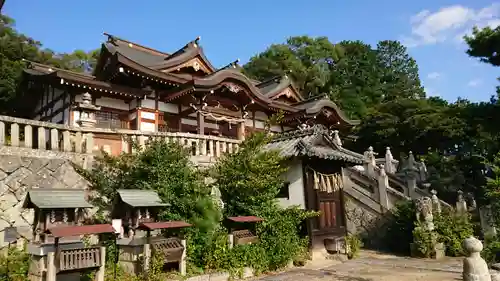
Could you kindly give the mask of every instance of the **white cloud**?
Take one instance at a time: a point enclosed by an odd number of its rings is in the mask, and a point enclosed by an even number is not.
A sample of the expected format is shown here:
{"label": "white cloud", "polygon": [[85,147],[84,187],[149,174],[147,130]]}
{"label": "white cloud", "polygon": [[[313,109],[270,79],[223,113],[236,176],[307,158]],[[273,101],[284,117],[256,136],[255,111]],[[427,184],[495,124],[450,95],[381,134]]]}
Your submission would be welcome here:
{"label": "white cloud", "polygon": [[479,86],[482,82],[482,80],[478,79],[474,79],[470,81],[469,81],[467,85],[470,87],[474,87]]}
{"label": "white cloud", "polygon": [[407,36],[403,36],[402,41],[408,47],[441,43],[449,40],[462,41],[462,37],[470,32],[473,26],[483,27],[488,26],[495,27],[500,25],[500,3],[494,3],[489,6],[478,9],[474,9],[460,5],[454,5],[442,8],[434,12],[428,10],[424,10],[411,17],[409,21],[411,25],[411,35]]}
{"label": "white cloud", "polygon": [[442,76],[441,73],[437,72],[432,72],[428,74],[427,77],[428,79],[432,79],[433,80],[438,79]]}
{"label": "white cloud", "polygon": [[426,92],[426,96],[428,97],[435,96],[440,96],[440,94],[436,91],[435,90],[430,88],[424,87],[424,91]]}

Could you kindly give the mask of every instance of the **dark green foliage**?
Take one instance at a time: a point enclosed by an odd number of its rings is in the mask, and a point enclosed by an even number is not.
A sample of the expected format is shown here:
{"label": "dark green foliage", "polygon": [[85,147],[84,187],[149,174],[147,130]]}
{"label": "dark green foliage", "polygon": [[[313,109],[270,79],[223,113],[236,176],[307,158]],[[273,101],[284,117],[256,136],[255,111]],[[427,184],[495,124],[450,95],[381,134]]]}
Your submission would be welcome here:
{"label": "dark green foliage", "polygon": [[97,159],[95,168],[90,172],[81,171],[91,183],[93,188],[98,194],[92,198],[94,204],[99,207],[98,217],[105,221],[110,219],[104,217],[105,211],[109,211],[111,206],[111,199],[116,197],[116,189],[149,189],[157,191],[163,201],[171,205],[165,208],[160,216],[160,220],[182,220],[192,223],[196,226],[186,230],[190,240],[188,249],[190,261],[197,266],[203,266],[201,262],[205,251],[204,247],[212,242],[212,233],[216,231],[220,218],[220,212],[213,202],[210,192],[210,188],[204,185],[202,176],[190,163],[188,152],[177,143],[171,143],[160,140],[152,140],[143,150],[136,146],[137,154],[123,154],[118,157],[105,155]]}
{"label": "dark green foliage", "polygon": [[42,49],[42,44],[34,39],[26,35],[17,32],[14,27],[14,20],[4,15],[0,15],[0,113],[5,114],[16,114],[17,102],[26,102],[19,95],[22,89],[20,86],[22,70],[27,66],[23,59],[38,62],[60,68],[83,72],[90,72],[95,65],[96,60],[99,54],[98,51],[87,52],[78,50],[70,54],[57,54],[53,51],[48,49]]}
{"label": "dark green foliage", "polygon": [[482,252],[481,251],[481,255],[485,260],[488,264],[491,264],[500,262],[500,239],[496,236],[492,237],[486,237],[484,241],[484,248]]}
{"label": "dark green foliage", "polygon": [[468,214],[461,215],[453,214],[450,210],[446,209],[440,214],[434,214],[434,223],[436,228],[436,232],[438,233],[440,242],[444,243],[447,256],[452,256],[454,257],[463,256],[465,253],[462,246],[463,241],[468,238],[474,235],[474,226],[471,222],[471,216]]}
{"label": "dark green foliage", "polygon": [[[389,250],[406,255],[410,254],[410,244],[415,243],[416,250],[426,257],[432,253],[430,233],[421,229],[416,229],[415,226],[419,225],[416,221],[416,208],[414,202],[408,201],[397,205],[392,211],[392,216],[388,224],[388,228],[387,235],[385,240]],[[437,236],[437,241],[445,244],[447,256],[459,256],[463,255],[462,244],[463,240],[474,234],[474,226],[469,215],[458,215],[451,210],[444,208],[440,214],[434,213],[434,223]]]}
{"label": "dark green foliage", "polygon": [[414,203],[410,201],[406,201],[400,203],[391,210],[391,216],[389,219],[387,226],[387,233],[384,241],[389,250],[397,253],[409,255],[410,253],[410,245],[413,241],[413,231],[416,218],[416,209]]}
{"label": "dark green foliage", "polygon": [[482,29],[474,28],[471,36],[464,36],[465,40],[469,47],[467,51],[467,54],[474,57],[480,58],[481,61],[491,64],[495,66],[500,66],[500,26],[493,29],[488,27]]}
{"label": "dark green foliage", "polygon": [[366,115],[371,107],[385,100],[390,100],[396,98],[410,98],[421,97],[425,95],[421,86],[418,74],[418,67],[414,59],[409,56],[405,47],[396,41],[381,41],[376,49],[360,41],[342,41],[336,44],[331,43],[326,37],[313,38],[305,36],[290,37],[285,44],[274,44],[260,54],[251,58],[250,62],[244,66],[245,73],[254,78],[265,79],[278,75],[288,74],[295,82],[299,90],[307,97],[327,94],[335,102],[350,116],[354,118],[360,118]]}
{"label": "dark green foliage", "polygon": [[270,137],[262,133],[254,135],[243,143],[237,153],[227,154],[215,165],[212,174],[215,181],[214,185],[221,191],[222,200],[225,202],[225,215],[229,216],[240,215],[253,215],[262,216],[267,215],[268,210],[276,210],[277,202],[275,199],[284,183],[281,175],[287,170],[286,166],[281,165],[282,159],[279,155],[279,151],[261,151],[269,138]]}
{"label": "dark green foliage", "polygon": [[262,149],[268,140],[268,136],[261,134],[255,134],[244,142],[237,152],[226,156],[219,160],[211,172],[215,187],[221,191],[222,199],[225,203],[225,214],[229,216],[252,215],[264,218],[263,222],[259,224],[257,231],[261,242],[253,246],[255,253],[266,253],[253,258],[258,263],[251,266],[264,270],[273,270],[285,266],[289,261],[299,259],[304,252],[307,241],[299,236],[299,225],[307,218],[317,214],[306,212],[294,207],[286,209],[279,208],[275,199],[284,183],[281,176],[286,170],[282,159],[277,151],[266,151]]}
{"label": "dark green foliage", "polygon": [[3,252],[0,256],[0,281],[29,281],[28,276],[30,261],[30,255],[25,251],[18,250],[14,244],[5,255]]}

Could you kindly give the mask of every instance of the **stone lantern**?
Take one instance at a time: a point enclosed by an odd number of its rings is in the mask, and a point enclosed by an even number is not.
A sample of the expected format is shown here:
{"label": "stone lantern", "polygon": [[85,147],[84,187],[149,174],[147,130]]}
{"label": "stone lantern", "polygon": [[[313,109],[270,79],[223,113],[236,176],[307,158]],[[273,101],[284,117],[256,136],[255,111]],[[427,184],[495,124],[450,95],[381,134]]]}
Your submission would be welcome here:
{"label": "stone lantern", "polygon": [[80,115],[79,119],[77,122],[80,126],[81,127],[89,128],[90,127],[95,127],[97,121],[96,118],[95,113],[101,109],[101,107],[92,104],[92,97],[90,93],[87,92],[83,94],[82,99],[83,101],[77,104],[76,107],[77,111],[79,111]]}

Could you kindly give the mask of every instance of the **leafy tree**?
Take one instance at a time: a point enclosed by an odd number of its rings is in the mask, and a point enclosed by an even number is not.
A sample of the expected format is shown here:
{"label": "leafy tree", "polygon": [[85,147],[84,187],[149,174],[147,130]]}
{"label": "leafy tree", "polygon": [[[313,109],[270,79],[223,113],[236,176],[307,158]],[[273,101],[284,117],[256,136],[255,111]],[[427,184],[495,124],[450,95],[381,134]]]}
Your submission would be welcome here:
{"label": "leafy tree", "polygon": [[354,149],[364,151],[368,146],[373,146],[376,151],[385,151],[385,147],[389,146],[396,157],[411,150],[416,154],[425,154],[430,150],[436,150],[442,153],[458,142],[455,142],[464,136],[464,124],[462,120],[449,113],[449,107],[445,106],[440,106],[425,99],[397,99],[382,103],[374,107],[363,121],[356,133],[358,137]]}
{"label": "leafy tree", "polygon": [[211,190],[203,184],[203,179],[191,163],[187,151],[176,143],[169,143],[162,140],[152,140],[146,147],[133,154],[123,154],[117,157],[105,155],[97,159],[96,165],[90,173],[82,171],[90,181],[97,195],[93,198],[97,206],[99,206],[103,214],[111,207],[111,200],[116,197],[116,189],[146,189],[156,191],[164,202],[168,202],[170,206],[166,207],[161,216],[162,220],[184,220],[195,224],[204,231],[212,230],[219,220],[218,212],[210,194]]}
{"label": "leafy tree", "polygon": [[468,55],[478,58],[482,61],[490,64],[494,66],[500,66],[500,26],[493,29],[488,27],[481,29],[474,27],[472,35],[463,37],[470,48],[466,51]]}
{"label": "leafy tree", "polygon": [[398,41],[384,41],[380,42],[377,49],[373,49],[371,46],[360,41],[344,41],[334,44],[324,37],[312,38],[305,36],[289,38],[285,44],[276,44],[269,47],[266,51],[252,58],[244,67],[244,72],[254,78],[262,80],[277,75],[284,75],[288,70],[292,71],[288,75],[296,82],[299,89],[306,97],[321,94],[327,94],[335,102],[352,118],[362,118],[368,113],[370,108],[389,98],[402,97],[423,97],[424,95],[418,75],[418,68],[415,61],[406,53],[406,49]]}
{"label": "leafy tree", "polygon": [[278,151],[261,151],[269,137],[262,133],[256,134],[246,140],[236,153],[228,154],[214,166],[212,173],[214,184],[221,192],[221,198],[225,204],[225,214],[229,216],[242,215],[251,215],[262,216],[267,215],[268,210],[275,210],[277,207],[276,197],[284,184],[284,181],[281,176],[288,169],[281,164],[283,160],[280,156]]}
{"label": "leafy tree", "polygon": [[22,71],[26,66],[22,59],[32,61],[54,66],[55,67],[82,72],[95,66],[96,59],[99,54],[96,50],[88,53],[81,51],[76,51],[70,54],[58,54],[49,49],[42,49],[42,44],[38,41],[16,31],[15,29],[14,20],[4,15],[0,15],[0,113],[7,114],[14,114],[16,106],[14,102],[20,90],[21,75]]}
{"label": "leafy tree", "polygon": [[244,67],[244,72],[252,78],[263,80],[276,76],[282,76],[286,74],[290,76],[299,90],[308,97],[324,93],[324,87],[328,84],[329,73],[342,56],[342,49],[328,41],[326,37],[311,38],[307,36],[290,37],[285,44],[275,44],[271,46],[263,52],[251,58],[249,62]]}
{"label": "leafy tree", "polygon": [[283,158],[279,155],[279,151],[270,151],[263,149],[269,138],[266,134],[258,133],[249,138],[241,145],[236,153],[225,156],[216,163],[211,173],[215,186],[221,191],[222,199],[225,203],[225,215],[230,216],[255,215],[264,218],[264,222],[259,224],[258,231],[260,242],[254,246],[253,253],[260,255],[254,261],[253,265],[261,269],[276,269],[285,265],[291,260],[297,259],[304,252],[307,241],[299,235],[299,226],[307,218],[317,214],[310,212],[306,212],[295,207],[284,209],[277,204],[276,198],[284,183],[282,175],[287,169],[283,162]]}
{"label": "leafy tree", "polygon": [[398,41],[385,40],[378,43],[376,51],[378,62],[380,69],[384,70],[381,83],[385,85],[384,90],[385,90],[384,94],[386,99],[406,97],[404,98],[424,98],[425,94],[418,74],[419,68],[414,58],[410,57],[405,46]]}
{"label": "leafy tree", "polygon": [[[463,37],[468,45],[467,54],[472,57],[479,58],[483,62],[488,63],[494,66],[500,66],[500,25],[495,28],[487,27],[481,29],[474,27],[472,35]],[[497,89],[497,96],[500,96],[500,85]]]}

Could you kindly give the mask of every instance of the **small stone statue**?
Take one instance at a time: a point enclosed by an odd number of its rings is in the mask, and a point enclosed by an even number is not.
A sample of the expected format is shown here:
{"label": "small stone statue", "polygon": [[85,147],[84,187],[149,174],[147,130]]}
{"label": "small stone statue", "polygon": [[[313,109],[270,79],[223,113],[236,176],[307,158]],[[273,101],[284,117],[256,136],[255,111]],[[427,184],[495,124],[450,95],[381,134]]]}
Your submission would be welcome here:
{"label": "small stone statue", "polygon": [[474,237],[470,237],[465,239],[463,243],[464,250],[466,251],[468,255],[463,261],[463,281],[491,281],[491,276],[487,264],[483,258],[481,258],[480,253],[483,248],[483,244],[479,240]]}
{"label": "small stone statue", "polygon": [[459,190],[456,204],[456,209],[457,213],[461,214],[465,214],[467,211],[467,204],[463,194],[463,191]]}
{"label": "small stone statue", "polygon": [[432,191],[431,189],[431,194],[432,194],[431,198],[434,212],[436,212],[438,214],[442,213],[441,212],[441,205],[438,197],[437,196],[437,191],[433,189]]}
{"label": "small stone statue", "polygon": [[423,223],[425,229],[429,231],[433,231],[434,229],[433,216],[432,212],[433,206],[431,198],[427,197],[422,197],[417,200],[417,214],[416,214],[418,222]]}

